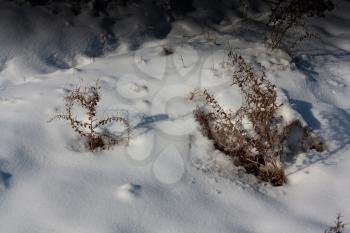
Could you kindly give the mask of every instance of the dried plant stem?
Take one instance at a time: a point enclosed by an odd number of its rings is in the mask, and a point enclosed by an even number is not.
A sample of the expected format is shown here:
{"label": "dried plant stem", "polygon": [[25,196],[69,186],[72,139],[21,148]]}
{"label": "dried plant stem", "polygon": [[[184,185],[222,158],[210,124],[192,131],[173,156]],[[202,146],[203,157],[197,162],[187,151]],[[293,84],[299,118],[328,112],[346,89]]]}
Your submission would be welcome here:
{"label": "dried plant stem", "polygon": [[344,232],[345,224],[342,220],[342,216],[339,214],[338,213],[334,226],[331,226],[329,229],[325,230],[325,233],[342,233]]}
{"label": "dried plant stem", "polygon": [[[50,121],[56,120],[56,119],[69,121],[72,128],[77,134],[86,140],[87,146],[89,150],[93,151],[99,148],[104,149],[108,148],[112,145],[123,143],[128,143],[130,136],[130,127],[128,119],[121,117],[114,117],[116,116],[108,117],[103,119],[99,119],[96,117],[97,113],[97,106],[100,100],[100,87],[97,81],[94,86],[91,86],[83,88],[79,87],[71,91],[65,98],[66,103],[65,106],[65,114],[59,114],[53,117]],[[107,125],[112,123],[121,123],[125,129],[126,137],[116,136],[102,130],[98,130]],[[73,113],[73,106],[78,105],[84,109],[88,118],[86,121],[78,120]]]}

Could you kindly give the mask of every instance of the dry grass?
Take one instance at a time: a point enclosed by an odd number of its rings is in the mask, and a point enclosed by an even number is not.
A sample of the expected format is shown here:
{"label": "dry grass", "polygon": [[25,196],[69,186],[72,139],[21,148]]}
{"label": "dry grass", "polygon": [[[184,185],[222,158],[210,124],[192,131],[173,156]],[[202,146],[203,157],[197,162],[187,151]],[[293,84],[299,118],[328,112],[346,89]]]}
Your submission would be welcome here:
{"label": "dry grass", "polygon": [[[214,141],[215,147],[235,159],[235,164],[243,166],[248,173],[256,175],[260,179],[270,183],[275,186],[279,186],[285,184],[286,180],[281,161],[281,156],[284,151],[284,148],[292,130],[299,126],[302,133],[300,135],[300,147],[306,150],[311,149],[323,150],[323,143],[317,147],[314,142],[311,130],[305,127],[298,121],[293,122],[285,127],[280,127],[283,119],[276,114],[280,106],[277,102],[277,96],[276,87],[266,77],[264,72],[259,73],[241,57],[229,52],[229,57],[232,65],[237,67],[232,79],[232,84],[240,88],[244,98],[244,103],[234,114],[231,110],[226,112],[211,93],[206,90],[196,90],[191,95],[191,99],[198,97],[206,103],[205,108],[198,107],[194,112],[195,118],[201,127],[202,133],[210,139]],[[245,121],[249,122],[250,126],[249,128],[245,125]]]}
{"label": "dry grass", "polygon": [[[128,119],[114,116],[101,119],[97,118],[97,107],[100,100],[100,87],[96,81],[96,84],[84,88],[78,87],[65,96],[65,113],[56,115],[49,121],[58,120],[56,119],[69,121],[71,127],[79,136],[83,138],[86,143],[87,148],[91,151],[94,151],[98,149],[108,149],[109,147],[117,144],[128,143],[130,135],[130,127]],[[124,135],[114,135],[102,128],[110,123],[121,123],[125,129]],[[87,117],[86,121],[77,119],[73,111],[73,106],[79,106],[83,108]]]}

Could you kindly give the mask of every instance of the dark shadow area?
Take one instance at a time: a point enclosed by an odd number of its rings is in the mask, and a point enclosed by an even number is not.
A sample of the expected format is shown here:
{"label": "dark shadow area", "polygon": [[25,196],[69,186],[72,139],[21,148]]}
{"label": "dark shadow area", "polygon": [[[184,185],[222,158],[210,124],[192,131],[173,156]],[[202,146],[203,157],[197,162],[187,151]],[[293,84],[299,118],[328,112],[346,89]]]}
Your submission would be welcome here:
{"label": "dark shadow area", "polygon": [[333,110],[335,111],[321,113],[321,116],[328,121],[329,126],[326,132],[324,133],[326,138],[333,141],[336,145],[335,144],[334,148],[330,148],[329,154],[334,154],[346,147],[349,146],[350,142],[350,114],[346,111],[342,109],[338,108],[337,108]]}
{"label": "dark shadow area", "polygon": [[104,53],[104,44],[101,40],[101,37],[97,35],[90,41],[90,42],[87,47],[84,53],[86,55],[89,57],[98,57],[103,55]]}
{"label": "dark shadow area", "polygon": [[153,124],[161,121],[165,121],[169,119],[169,116],[166,114],[157,114],[159,115],[147,116],[143,117],[140,122],[134,127],[137,128],[151,128]]}
{"label": "dark shadow area", "polygon": [[316,80],[315,76],[319,75],[318,74],[315,70],[314,72],[314,67],[309,60],[307,56],[303,55],[299,55],[299,56],[294,57],[291,62],[294,63],[297,68],[307,77],[309,81],[316,82]]}
{"label": "dark shadow area", "polygon": [[300,100],[292,99],[290,101],[292,108],[296,111],[301,115],[308,125],[310,127],[315,130],[316,130],[320,129],[321,125],[319,121],[317,119],[313,114],[311,110],[312,108],[312,104],[308,102]]}
{"label": "dark shadow area", "polygon": [[192,0],[170,0],[170,6],[173,11],[178,14],[185,14],[187,13],[195,10]]}
{"label": "dark shadow area", "polygon": [[12,178],[12,174],[5,172],[0,170],[0,183],[2,183],[3,184],[5,188],[9,188],[11,179]]}
{"label": "dark shadow area", "polygon": [[105,54],[106,52],[111,51],[115,49],[119,46],[119,40],[115,34],[113,30],[113,28],[116,22],[116,19],[112,17],[103,17],[98,25],[101,29],[101,31],[100,35],[96,35],[93,40],[91,40],[86,49],[84,53],[86,55],[90,57],[99,57]]}
{"label": "dark shadow area", "polygon": [[68,69],[72,67],[61,58],[55,55],[56,54],[52,54],[45,58],[45,60],[46,64],[53,67],[60,69]]}
{"label": "dark shadow area", "polygon": [[[301,164],[296,166],[296,170],[288,174],[293,174],[308,167],[313,164],[320,162],[325,164],[329,164],[333,163],[329,160],[332,156],[346,148],[350,145],[350,114],[344,110],[336,107],[333,111],[322,112],[321,117],[328,122],[328,127],[320,132],[322,137],[324,138],[327,149],[324,153],[319,153],[313,152],[307,153],[305,158]],[[296,159],[298,155],[294,156],[288,153],[284,159],[285,166],[288,167],[294,164]],[[329,144],[332,147],[328,147]]]}

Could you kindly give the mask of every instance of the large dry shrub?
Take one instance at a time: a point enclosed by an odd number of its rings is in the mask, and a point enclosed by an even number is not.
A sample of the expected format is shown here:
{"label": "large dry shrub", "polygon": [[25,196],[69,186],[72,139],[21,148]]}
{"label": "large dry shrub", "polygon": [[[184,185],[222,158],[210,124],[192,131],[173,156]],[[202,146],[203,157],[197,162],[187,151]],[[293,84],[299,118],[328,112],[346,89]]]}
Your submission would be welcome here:
{"label": "large dry shrub", "polygon": [[244,98],[244,104],[235,112],[229,111],[225,111],[212,94],[205,90],[197,90],[192,93],[191,98],[199,97],[206,103],[205,107],[199,107],[194,111],[194,115],[201,127],[202,133],[214,142],[216,148],[233,157],[236,164],[244,167],[247,172],[255,175],[260,179],[276,186],[282,185],[287,181],[282,167],[281,158],[287,140],[292,130],[300,130],[300,149],[304,150],[311,149],[316,149],[323,150],[323,144],[314,145],[313,135],[310,129],[304,126],[297,120],[283,127],[283,119],[277,113],[280,106],[277,102],[277,96],[276,87],[266,77],[264,72],[259,73],[240,56],[234,55],[231,51],[229,54],[230,62],[237,68],[232,77],[232,84],[238,87],[242,93]]}
{"label": "large dry shrub", "polygon": [[[79,136],[83,138],[86,143],[87,148],[92,151],[99,149],[106,149],[113,145],[129,142],[130,132],[130,126],[127,118],[114,116],[99,119],[97,116],[97,108],[101,98],[100,95],[100,87],[96,81],[97,84],[86,87],[78,87],[69,92],[69,94],[65,96],[65,113],[56,115],[49,121],[59,119],[68,121],[71,127]],[[126,131],[121,135],[114,135],[102,127],[112,123],[121,123]],[[74,112],[74,106],[81,106],[85,111],[87,120],[78,119]]]}

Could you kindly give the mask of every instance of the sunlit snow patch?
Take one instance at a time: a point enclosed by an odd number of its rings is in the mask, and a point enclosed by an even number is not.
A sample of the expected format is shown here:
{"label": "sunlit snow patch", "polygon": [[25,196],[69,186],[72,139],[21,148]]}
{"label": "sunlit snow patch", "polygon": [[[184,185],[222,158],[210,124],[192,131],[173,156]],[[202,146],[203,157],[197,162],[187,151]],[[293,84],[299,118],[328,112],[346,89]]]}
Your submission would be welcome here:
{"label": "sunlit snow patch", "polygon": [[155,136],[153,132],[151,131],[146,134],[140,135],[136,137],[131,140],[128,147],[127,148],[127,153],[130,157],[132,159],[136,161],[141,161],[145,160],[150,157],[154,147],[155,140]]}

